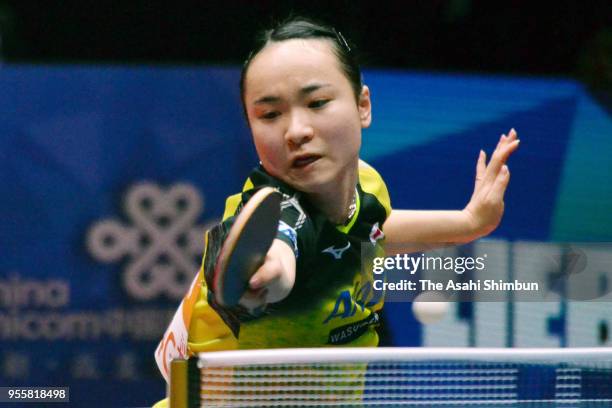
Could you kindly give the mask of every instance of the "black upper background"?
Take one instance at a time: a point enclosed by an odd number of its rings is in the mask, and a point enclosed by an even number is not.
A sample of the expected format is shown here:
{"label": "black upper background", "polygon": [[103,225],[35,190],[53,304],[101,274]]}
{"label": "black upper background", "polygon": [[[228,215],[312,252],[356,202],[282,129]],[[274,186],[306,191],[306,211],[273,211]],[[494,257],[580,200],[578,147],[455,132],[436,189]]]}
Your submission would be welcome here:
{"label": "black upper background", "polygon": [[254,33],[292,12],[321,19],[332,24],[358,45],[363,65],[371,67],[389,67],[443,71],[457,71],[570,76],[579,77],[579,62],[597,34],[612,22],[612,2],[595,0],[544,2],[535,1],[433,0],[385,2],[381,1],[314,1],[306,2],[265,0],[176,2],[169,4],[151,0],[97,1],[86,0],[44,1],[17,0],[11,1],[0,0],[0,27],[3,39],[2,55],[5,62],[45,63],[176,64],[239,64],[248,53]]}

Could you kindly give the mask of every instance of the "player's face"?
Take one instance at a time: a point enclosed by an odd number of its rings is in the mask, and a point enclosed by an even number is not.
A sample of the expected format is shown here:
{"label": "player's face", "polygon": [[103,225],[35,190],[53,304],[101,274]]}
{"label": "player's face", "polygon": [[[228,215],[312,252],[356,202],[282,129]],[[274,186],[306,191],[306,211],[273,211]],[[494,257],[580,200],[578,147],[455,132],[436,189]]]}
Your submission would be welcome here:
{"label": "player's face", "polygon": [[299,190],[309,193],[315,193],[341,182],[350,171],[356,174],[361,140],[361,129],[369,126],[371,120],[369,90],[364,86],[357,102],[350,83],[341,69],[329,41],[313,39],[293,39],[267,45],[253,60],[246,75],[245,101],[247,113],[257,152],[264,167],[269,173]]}

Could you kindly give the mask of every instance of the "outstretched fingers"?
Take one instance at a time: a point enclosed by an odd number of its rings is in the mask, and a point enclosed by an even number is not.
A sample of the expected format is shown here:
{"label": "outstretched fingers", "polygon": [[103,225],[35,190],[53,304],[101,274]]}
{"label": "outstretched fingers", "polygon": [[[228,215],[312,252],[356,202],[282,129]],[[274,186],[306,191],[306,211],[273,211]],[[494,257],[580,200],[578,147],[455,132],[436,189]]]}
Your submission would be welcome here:
{"label": "outstretched fingers", "polygon": [[491,202],[499,202],[503,203],[504,195],[508,185],[510,178],[510,172],[508,166],[504,164],[501,169],[492,186],[488,197]]}
{"label": "outstretched fingers", "polygon": [[504,210],[504,197],[510,178],[510,173],[506,163],[509,157],[519,147],[519,141],[515,130],[511,129],[507,136],[502,134],[495,149],[487,164],[487,155],[481,150],[476,167],[476,176],[474,193],[464,210],[469,217],[468,222],[472,225],[476,236],[483,236],[494,230],[500,223]]}
{"label": "outstretched fingers", "polygon": [[479,156],[477,161],[476,170],[475,185],[475,189],[478,189],[483,180],[485,176],[486,168],[486,153],[482,150],[480,150]]}
{"label": "outstretched fingers", "polygon": [[517,134],[515,130],[511,129],[508,135],[501,135],[499,142],[487,166],[484,178],[487,182],[494,183],[503,167],[512,153],[519,147],[520,140],[517,138]]}

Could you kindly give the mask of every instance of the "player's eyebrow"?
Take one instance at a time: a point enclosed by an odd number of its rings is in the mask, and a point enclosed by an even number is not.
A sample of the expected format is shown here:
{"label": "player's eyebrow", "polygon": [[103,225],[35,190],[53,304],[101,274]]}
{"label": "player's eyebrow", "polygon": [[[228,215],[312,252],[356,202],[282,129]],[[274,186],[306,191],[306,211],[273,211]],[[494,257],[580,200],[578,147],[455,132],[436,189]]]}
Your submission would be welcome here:
{"label": "player's eyebrow", "polygon": [[326,83],[313,83],[315,84],[308,85],[302,88],[301,88],[300,92],[301,96],[304,96],[309,94],[321,88],[332,86],[330,84]]}
{"label": "player's eyebrow", "polygon": [[255,105],[264,104],[274,104],[280,102],[280,100],[281,98],[277,96],[265,96],[258,99],[254,102]]}
{"label": "player's eyebrow", "polygon": [[[331,84],[325,83],[314,83],[309,85],[302,87],[299,92],[300,96],[302,97],[322,88],[331,86]],[[281,98],[277,96],[273,95],[266,95],[254,101],[254,105],[267,104],[275,104],[280,102]]]}

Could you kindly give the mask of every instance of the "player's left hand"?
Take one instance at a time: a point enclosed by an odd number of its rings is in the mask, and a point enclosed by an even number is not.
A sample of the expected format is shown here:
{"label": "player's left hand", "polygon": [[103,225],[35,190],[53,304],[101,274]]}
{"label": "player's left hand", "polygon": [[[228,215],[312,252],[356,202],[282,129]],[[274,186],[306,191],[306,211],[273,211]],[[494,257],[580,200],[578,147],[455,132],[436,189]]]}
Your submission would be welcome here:
{"label": "player's left hand", "polygon": [[486,153],[481,150],[477,163],[475,185],[474,191],[470,200],[463,212],[466,216],[471,229],[477,237],[485,236],[496,229],[500,222],[504,212],[504,195],[510,179],[510,173],[506,163],[509,157],[519,146],[516,130],[511,129],[507,135],[502,134],[488,164],[486,162]]}

